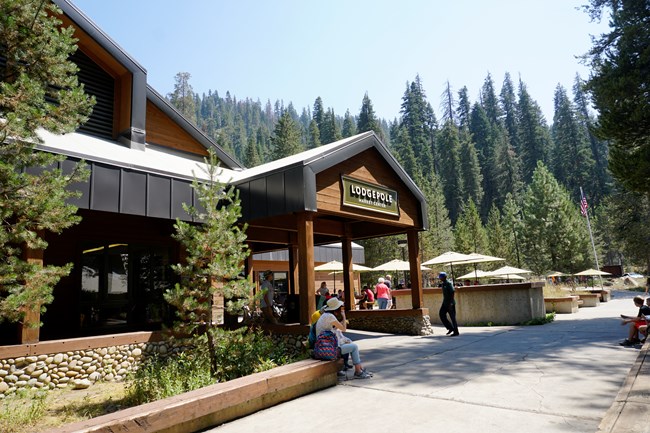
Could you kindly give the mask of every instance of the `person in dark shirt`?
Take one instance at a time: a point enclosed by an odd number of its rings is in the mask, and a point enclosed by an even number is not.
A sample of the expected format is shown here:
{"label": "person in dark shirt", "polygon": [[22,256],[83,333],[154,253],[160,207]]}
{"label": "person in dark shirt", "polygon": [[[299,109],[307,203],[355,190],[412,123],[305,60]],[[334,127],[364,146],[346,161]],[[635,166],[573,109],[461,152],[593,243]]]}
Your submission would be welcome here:
{"label": "person in dark shirt", "polygon": [[[443,296],[443,301],[439,311],[439,316],[443,324],[447,330],[447,335],[455,336],[459,336],[458,326],[456,320],[456,315],[454,294],[455,290],[452,284],[447,279],[447,275],[444,271],[439,274],[439,279],[441,280],[442,284],[441,284]],[[449,316],[449,319],[446,317]]]}
{"label": "person in dark shirt", "polygon": [[644,304],[643,296],[635,296],[633,300],[635,305],[639,310],[637,316],[631,316],[621,315],[622,320],[621,325],[630,324],[629,329],[628,337],[620,343],[623,346],[629,346],[634,345],[640,342],[639,337],[639,328],[644,327],[647,329],[647,323],[646,316],[650,316],[650,306]]}

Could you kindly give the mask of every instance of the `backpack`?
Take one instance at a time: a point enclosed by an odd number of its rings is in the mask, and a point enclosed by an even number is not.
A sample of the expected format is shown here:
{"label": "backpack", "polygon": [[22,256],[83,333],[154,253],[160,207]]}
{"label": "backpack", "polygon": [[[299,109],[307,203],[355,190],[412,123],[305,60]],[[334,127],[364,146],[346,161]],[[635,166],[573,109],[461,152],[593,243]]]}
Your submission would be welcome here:
{"label": "backpack", "polygon": [[313,352],[314,358],[322,360],[334,360],[338,359],[340,355],[340,351],[336,335],[330,331],[323,331],[317,338],[315,343]]}

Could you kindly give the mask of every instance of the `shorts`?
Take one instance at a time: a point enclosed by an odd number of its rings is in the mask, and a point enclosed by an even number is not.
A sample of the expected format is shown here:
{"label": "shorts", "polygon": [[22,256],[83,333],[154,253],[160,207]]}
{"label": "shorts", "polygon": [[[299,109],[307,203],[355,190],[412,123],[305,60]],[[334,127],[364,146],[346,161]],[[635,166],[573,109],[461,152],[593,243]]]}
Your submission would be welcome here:
{"label": "shorts", "polygon": [[635,322],[634,322],[636,330],[637,329],[638,329],[642,326],[647,326],[647,321],[645,320],[640,320]]}

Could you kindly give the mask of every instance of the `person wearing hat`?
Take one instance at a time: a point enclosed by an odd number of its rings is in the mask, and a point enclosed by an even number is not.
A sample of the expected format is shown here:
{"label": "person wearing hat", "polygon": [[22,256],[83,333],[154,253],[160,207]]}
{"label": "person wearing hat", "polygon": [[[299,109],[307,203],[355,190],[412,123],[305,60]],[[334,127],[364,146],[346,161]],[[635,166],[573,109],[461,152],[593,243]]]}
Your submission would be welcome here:
{"label": "person wearing hat", "polygon": [[[336,334],[341,354],[350,354],[354,367],[354,378],[361,379],[367,379],[373,376],[362,367],[358,346],[349,339],[341,334],[347,330],[347,323],[344,310],[342,308],[345,303],[335,297],[331,297],[323,308],[322,313],[316,324],[316,335],[318,336],[326,331],[330,331]],[[341,319],[340,321],[337,316]]]}
{"label": "person wearing hat", "polygon": [[273,273],[270,269],[264,272],[264,280],[261,284],[260,289],[262,296],[260,303],[261,309],[266,322],[277,324],[277,320],[273,313],[274,286],[273,285]]}
{"label": "person wearing hat", "polygon": [[[445,272],[441,272],[438,277],[442,282],[441,286],[443,295],[443,301],[439,311],[439,316],[443,324],[447,330],[447,335],[455,336],[459,336],[458,326],[456,320],[456,315],[454,295],[455,290],[452,284],[447,279],[447,275]],[[449,319],[446,317],[449,316]]]}

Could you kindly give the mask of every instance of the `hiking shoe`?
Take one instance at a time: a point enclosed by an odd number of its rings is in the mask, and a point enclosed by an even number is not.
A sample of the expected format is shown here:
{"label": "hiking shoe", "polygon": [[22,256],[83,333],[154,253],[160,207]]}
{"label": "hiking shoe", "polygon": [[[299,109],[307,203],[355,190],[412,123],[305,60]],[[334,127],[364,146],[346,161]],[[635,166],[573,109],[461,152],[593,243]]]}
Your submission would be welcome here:
{"label": "hiking shoe", "polygon": [[359,373],[355,372],[354,374],[354,378],[357,379],[368,379],[372,377],[372,375],[367,372],[363,370]]}
{"label": "hiking shoe", "polygon": [[628,339],[625,339],[619,343],[620,345],[625,347],[634,346],[632,345],[636,344]]}
{"label": "hiking shoe", "polygon": [[366,369],[367,368],[363,368],[362,371],[364,373],[366,373],[372,377],[374,376],[374,374]]}

